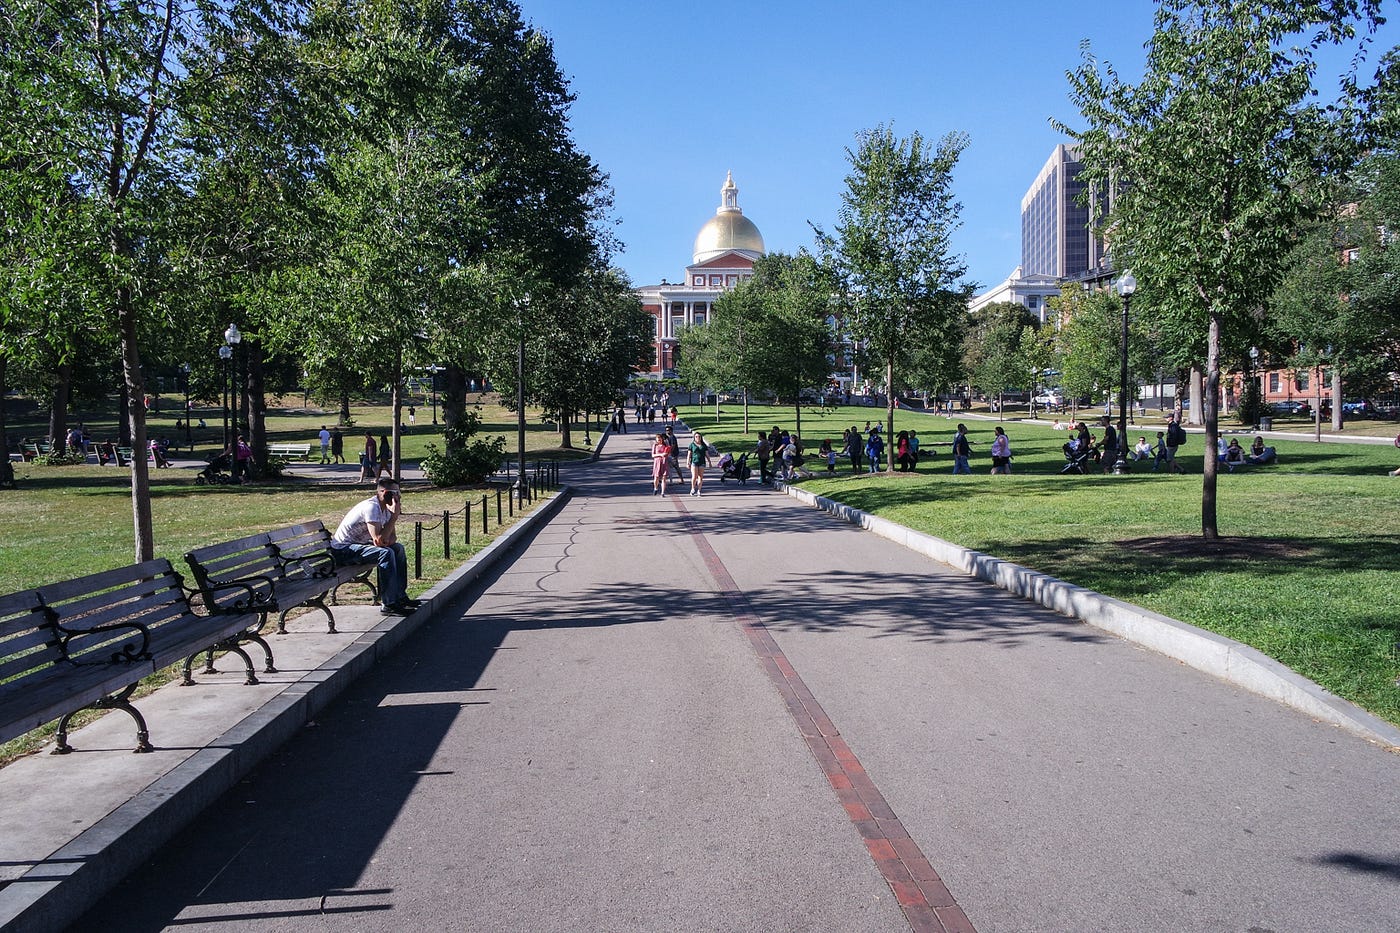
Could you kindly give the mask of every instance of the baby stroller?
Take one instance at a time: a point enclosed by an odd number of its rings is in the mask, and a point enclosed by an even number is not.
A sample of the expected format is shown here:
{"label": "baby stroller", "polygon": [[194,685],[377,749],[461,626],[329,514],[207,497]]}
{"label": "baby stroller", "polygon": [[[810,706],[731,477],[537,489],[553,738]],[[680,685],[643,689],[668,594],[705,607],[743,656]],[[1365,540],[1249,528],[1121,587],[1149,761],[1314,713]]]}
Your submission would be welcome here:
{"label": "baby stroller", "polygon": [[718,461],[718,465],[722,472],[720,478],[721,483],[727,479],[734,479],[745,485],[752,473],[751,468],[747,466],[748,453],[742,454],[736,461],[731,453],[724,453]]}
{"label": "baby stroller", "polygon": [[1087,474],[1093,462],[1094,449],[1087,446],[1081,450],[1076,450],[1071,444],[1067,443],[1062,446],[1066,462],[1060,471],[1061,474],[1072,473]]}
{"label": "baby stroller", "polygon": [[231,467],[231,457],[226,453],[220,453],[212,458],[204,469],[197,473],[195,479],[195,485],[231,484],[234,480],[228,471]]}

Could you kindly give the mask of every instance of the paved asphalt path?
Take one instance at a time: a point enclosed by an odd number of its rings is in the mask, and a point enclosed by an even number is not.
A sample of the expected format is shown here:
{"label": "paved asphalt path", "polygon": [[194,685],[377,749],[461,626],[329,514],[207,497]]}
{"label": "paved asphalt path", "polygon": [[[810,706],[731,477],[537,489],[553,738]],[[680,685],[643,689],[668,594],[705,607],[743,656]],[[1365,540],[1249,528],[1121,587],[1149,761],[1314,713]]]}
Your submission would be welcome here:
{"label": "paved asphalt path", "polygon": [[363,680],[90,914],[79,929],[615,931],[765,930],[1192,931],[1393,931],[1400,928],[1400,756],[953,572],[757,485],[711,484],[702,498],[651,496],[643,434],[611,438],[601,462],[570,473],[580,492],[525,550]]}

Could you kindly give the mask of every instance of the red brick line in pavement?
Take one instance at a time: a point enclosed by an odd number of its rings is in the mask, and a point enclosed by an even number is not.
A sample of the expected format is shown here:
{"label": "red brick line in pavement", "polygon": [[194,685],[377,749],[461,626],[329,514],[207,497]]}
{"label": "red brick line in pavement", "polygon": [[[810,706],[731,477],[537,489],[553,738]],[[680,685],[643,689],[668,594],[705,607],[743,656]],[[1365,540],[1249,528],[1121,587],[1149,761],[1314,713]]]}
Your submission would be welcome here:
{"label": "red brick line in pavement", "polygon": [[673,500],[718,589],[769,678],[782,697],[798,729],[877,866],[893,892],[915,933],[975,933],[974,927],[851,750],[759,618],[704,535],[699,523],[678,498]]}

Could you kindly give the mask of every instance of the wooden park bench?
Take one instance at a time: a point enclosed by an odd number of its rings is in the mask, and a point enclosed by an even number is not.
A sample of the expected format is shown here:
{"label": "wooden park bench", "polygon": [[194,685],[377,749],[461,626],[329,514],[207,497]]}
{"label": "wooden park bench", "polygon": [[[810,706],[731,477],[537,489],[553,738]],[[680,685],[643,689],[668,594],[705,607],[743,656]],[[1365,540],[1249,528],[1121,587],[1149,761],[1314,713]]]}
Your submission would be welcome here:
{"label": "wooden park bench", "polygon": [[56,755],[73,750],[66,740],[71,717],[82,709],[123,709],[136,721],[138,752],[152,751],[147,724],[129,700],[141,679],[183,659],[184,684],[192,684],[191,667],[194,657],[203,651],[226,650],[240,655],[246,667],[248,684],[259,682],[241,642],[257,641],[267,654],[267,671],[274,671],[271,652],[256,632],[265,620],[257,614],[202,615],[193,612],[180,578],[163,558],[0,597],[0,743],[58,719]]}
{"label": "wooden park bench", "polygon": [[326,601],[335,604],[338,588],[348,583],[361,583],[369,587],[376,602],[379,594],[370,577],[378,568],[372,564],[337,565],[330,551],[331,535],[319,520],[196,549],[184,555],[206,604],[215,613],[279,612],[277,633],[284,634],[287,613],[301,606],[318,608],[327,615],[329,632],[336,633],[334,616]]}
{"label": "wooden park bench", "polygon": [[268,452],[269,456],[281,457],[291,459],[309,460],[311,444],[307,443],[279,443],[268,444]]}

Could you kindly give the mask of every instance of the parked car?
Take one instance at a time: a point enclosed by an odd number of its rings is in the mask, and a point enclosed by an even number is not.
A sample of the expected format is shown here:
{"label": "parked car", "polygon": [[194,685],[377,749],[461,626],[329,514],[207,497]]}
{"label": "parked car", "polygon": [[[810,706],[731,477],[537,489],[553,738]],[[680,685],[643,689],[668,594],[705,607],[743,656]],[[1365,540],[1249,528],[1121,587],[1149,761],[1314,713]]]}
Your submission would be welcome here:
{"label": "parked car", "polygon": [[1309,412],[1309,406],[1306,401],[1296,400],[1270,402],[1269,408],[1276,414],[1287,415],[1300,415]]}
{"label": "parked car", "polygon": [[1359,415],[1363,415],[1373,413],[1373,406],[1365,399],[1343,402],[1343,411],[1348,414]]}
{"label": "parked car", "polygon": [[1060,407],[1064,405],[1064,398],[1062,394],[1053,391],[1035,395],[1034,400],[1035,404],[1050,407]]}

